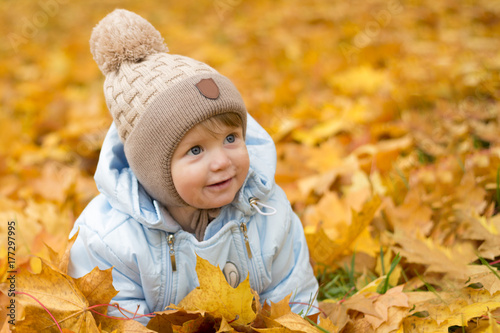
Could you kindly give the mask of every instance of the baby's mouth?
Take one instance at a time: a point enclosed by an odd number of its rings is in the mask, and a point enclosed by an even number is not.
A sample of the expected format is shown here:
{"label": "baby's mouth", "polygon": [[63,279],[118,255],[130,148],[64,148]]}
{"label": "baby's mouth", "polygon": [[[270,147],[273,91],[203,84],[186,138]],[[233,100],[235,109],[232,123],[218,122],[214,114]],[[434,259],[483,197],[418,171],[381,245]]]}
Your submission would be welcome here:
{"label": "baby's mouth", "polygon": [[232,177],[230,178],[229,178],[223,181],[211,184],[207,186],[212,188],[215,187],[220,187],[225,185],[231,181]]}

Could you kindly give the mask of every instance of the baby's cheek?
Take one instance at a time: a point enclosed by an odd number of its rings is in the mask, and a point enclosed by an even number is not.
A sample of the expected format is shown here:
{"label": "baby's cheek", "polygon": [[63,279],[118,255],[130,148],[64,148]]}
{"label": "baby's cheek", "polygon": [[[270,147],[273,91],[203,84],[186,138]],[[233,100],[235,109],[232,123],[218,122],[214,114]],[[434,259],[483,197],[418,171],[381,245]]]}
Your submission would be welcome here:
{"label": "baby's cheek", "polygon": [[175,170],[172,175],[174,185],[178,193],[182,196],[189,191],[190,187],[192,187],[196,176],[196,172],[192,170],[193,169],[189,167],[181,164],[177,164]]}
{"label": "baby's cheek", "polygon": [[248,171],[250,162],[249,157],[248,151],[245,149],[242,153],[240,158],[242,171],[244,171],[245,174],[245,176]]}

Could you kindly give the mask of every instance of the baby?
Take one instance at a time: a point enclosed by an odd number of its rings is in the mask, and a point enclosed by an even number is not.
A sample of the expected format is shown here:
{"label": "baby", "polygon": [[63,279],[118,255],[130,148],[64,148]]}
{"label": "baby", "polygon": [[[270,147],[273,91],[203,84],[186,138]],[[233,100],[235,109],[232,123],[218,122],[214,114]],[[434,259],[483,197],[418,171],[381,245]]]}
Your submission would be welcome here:
{"label": "baby", "polygon": [[[249,276],[251,287],[258,292],[261,301],[277,302],[292,293],[292,311],[305,314],[308,304],[316,305],[315,296],[318,286],[309,261],[309,256],[301,222],[293,212],[284,192],[275,184],[276,152],[272,139],[247,112],[240,94],[231,81],[207,65],[184,56],[168,54],[162,38],[150,23],[139,16],[126,10],[114,10],[94,28],[90,42],[93,56],[105,77],[104,94],[114,121],[104,141],[95,177],[100,194],[86,208],[75,224],[71,234],[80,232],[71,251],[69,273],[74,277],[83,276],[97,266],[101,269],[113,267],[113,285],[119,292],[113,300],[123,308],[143,314],[164,310],[171,303],[177,304],[192,290],[199,286],[195,268],[197,255],[220,267],[230,285],[235,287]],[[110,314],[119,316],[117,309],[111,309]],[[147,323],[147,317],[141,317],[140,321]]]}

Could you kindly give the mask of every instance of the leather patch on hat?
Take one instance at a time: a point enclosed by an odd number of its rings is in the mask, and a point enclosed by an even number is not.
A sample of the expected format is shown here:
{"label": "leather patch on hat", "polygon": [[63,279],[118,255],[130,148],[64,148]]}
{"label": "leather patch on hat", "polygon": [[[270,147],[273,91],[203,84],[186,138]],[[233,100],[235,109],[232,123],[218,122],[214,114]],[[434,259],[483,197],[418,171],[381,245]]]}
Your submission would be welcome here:
{"label": "leather patch on hat", "polygon": [[220,94],[219,89],[215,82],[212,78],[208,78],[210,79],[203,79],[195,85],[201,94],[207,98],[212,99],[216,99],[218,98]]}

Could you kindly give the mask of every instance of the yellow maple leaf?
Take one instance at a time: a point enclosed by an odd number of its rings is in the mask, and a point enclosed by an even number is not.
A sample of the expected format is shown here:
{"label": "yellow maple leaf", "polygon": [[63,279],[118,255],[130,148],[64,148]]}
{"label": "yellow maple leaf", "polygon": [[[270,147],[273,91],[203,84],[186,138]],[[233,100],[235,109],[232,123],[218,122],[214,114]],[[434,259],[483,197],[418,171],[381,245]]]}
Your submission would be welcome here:
{"label": "yellow maple leaf", "polygon": [[[468,288],[464,288],[453,292],[440,292],[436,293],[426,292],[415,292],[407,293],[410,305],[413,309],[412,313],[425,313],[426,317],[412,316],[405,318],[403,322],[405,327],[409,329],[409,332],[448,332],[448,327],[455,326],[468,326],[472,322],[479,318],[488,314],[488,312],[500,308],[500,293],[492,294],[485,290]],[[409,328],[417,328],[415,331]]]}
{"label": "yellow maple leaf", "polygon": [[381,203],[381,199],[375,195],[372,199],[364,204],[362,209],[358,212],[352,211],[352,222],[340,237],[334,240],[330,239],[324,231],[323,228],[318,228],[317,232],[311,232],[311,230],[306,230],[306,238],[312,259],[318,263],[323,263],[328,265],[335,266],[335,261],[358,237],[371,222],[375,214]]}
{"label": "yellow maple leaf", "polygon": [[488,319],[489,325],[485,333],[500,333],[500,325],[495,319],[494,315],[489,311],[488,312]]}
{"label": "yellow maple leaf", "polygon": [[447,326],[467,326],[467,322],[471,319],[485,315],[490,311],[500,308],[500,293],[490,295],[489,292],[482,290],[477,290],[468,288],[464,291],[467,299],[471,299],[473,303],[456,309],[446,320]]}
{"label": "yellow maple leaf", "polygon": [[[135,320],[118,320],[111,317],[106,317],[107,306],[92,307],[101,304],[109,304],[111,300],[117,293],[112,284],[112,268],[101,270],[97,267],[83,277],[75,279],[60,271],[58,266],[67,271],[67,254],[76,237],[70,240],[66,252],[56,261],[49,263],[42,259],[40,272],[35,274],[23,269],[16,277],[16,304],[18,308],[16,315],[16,331],[24,332],[59,331],[58,325],[63,332],[72,332],[76,333],[91,332],[95,333],[118,330],[120,332],[153,332]],[[5,293],[5,283],[0,288]],[[94,310],[98,313],[93,313],[90,309]]]}
{"label": "yellow maple leaf", "polygon": [[[16,300],[21,309],[16,315],[16,329],[22,331],[31,331],[35,328],[40,331],[54,329],[56,324],[46,311],[39,303],[43,304],[58,321],[61,327],[73,330],[76,332],[98,332],[95,321],[90,311],[86,311],[89,304],[82,292],[77,288],[75,283],[72,278],[53,269],[42,261],[42,266],[41,273],[37,274],[33,274],[25,270],[18,274],[16,280],[16,291],[20,293],[16,295]],[[31,297],[36,297],[37,301]]]}
{"label": "yellow maple leaf", "polygon": [[245,325],[251,322],[255,319],[256,315],[252,308],[253,294],[251,290],[248,275],[246,279],[235,288],[230,287],[222,272],[219,268],[212,265],[206,260],[198,256],[197,259],[196,269],[200,286],[190,292],[178,305],[178,306],[187,310],[203,310],[210,313],[216,317],[222,317],[229,321],[234,321],[236,324]]}

